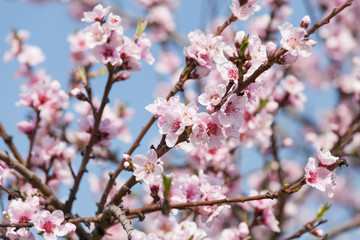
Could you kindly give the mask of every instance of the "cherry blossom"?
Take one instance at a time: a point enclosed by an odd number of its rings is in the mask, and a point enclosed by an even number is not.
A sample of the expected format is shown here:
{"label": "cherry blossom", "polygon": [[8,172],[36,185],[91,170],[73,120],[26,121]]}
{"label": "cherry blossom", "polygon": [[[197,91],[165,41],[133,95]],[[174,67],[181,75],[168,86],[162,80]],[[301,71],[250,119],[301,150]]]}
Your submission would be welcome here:
{"label": "cherry blossom", "polygon": [[244,21],[248,19],[249,17],[250,16],[261,9],[261,6],[257,4],[259,0],[247,0],[244,5],[240,5],[240,1],[238,0],[232,0],[232,4],[230,7],[234,16],[236,19]]}
{"label": "cherry blossom", "polygon": [[161,173],[163,172],[163,168],[162,163],[160,159],[158,159],[155,149],[151,149],[147,152],[146,156],[140,155],[135,155],[133,158],[133,164],[135,168],[134,175],[135,176],[137,181],[142,180],[148,184],[154,184],[160,180],[161,178]]}
{"label": "cherry blossom", "polygon": [[70,223],[66,223],[62,225],[62,223],[64,220],[64,216],[63,212],[59,210],[55,210],[54,212],[50,213],[50,212],[46,210],[42,210],[36,214],[33,221],[35,229],[36,229],[43,232],[43,236],[45,240],[56,240],[58,235],[59,236],[65,236],[70,233],[74,232],[76,228],[74,224]]}
{"label": "cherry blossom", "polygon": [[319,164],[324,167],[332,165],[338,160],[339,160],[339,158],[331,155],[330,151],[325,149],[320,149],[320,147],[318,147],[317,150],[317,156],[319,160]]}
{"label": "cherry blossom", "polygon": [[95,22],[90,26],[86,27],[82,32],[86,41],[88,48],[92,49],[94,47],[99,45],[103,45],[107,41],[109,36],[110,36],[111,32],[110,28],[107,25],[103,24],[102,26],[100,22]]}
{"label": "cherry blossom", "polygon": [[93,11],[89,12],[83,12],[84,18],[81,19],[81,21],[90,22],[101,22],[103,19],[108,13],[110,9],[110,7],[108,7],[104,8],[103,5],[99,4],[94,7]]}
{"label": "cherry blossom", "polygon": [[329,198],[333,198],[333,190],[335,187],[335,173],[333,172],[328,170],[327,168],[318,166],[316,158],[310,157],[307,164],[305,168],[305,175],[307,184],[318,189],[318,190],[327,192]]}
{"label": "cherry blossom", "polygon": [[281,47],[289,51],[289,53],[295,57],[299,55],[303,57],[307,57],[311,55],[312,52],[312,48],[315,44],[313,40],[311,42],[309,39],[305,39],[306,33],[305,29],[300,27],[294,28],[292,24],[291,24],[287,22],[280,26],[279,27],[279,28],[282,38],[280,42]]}

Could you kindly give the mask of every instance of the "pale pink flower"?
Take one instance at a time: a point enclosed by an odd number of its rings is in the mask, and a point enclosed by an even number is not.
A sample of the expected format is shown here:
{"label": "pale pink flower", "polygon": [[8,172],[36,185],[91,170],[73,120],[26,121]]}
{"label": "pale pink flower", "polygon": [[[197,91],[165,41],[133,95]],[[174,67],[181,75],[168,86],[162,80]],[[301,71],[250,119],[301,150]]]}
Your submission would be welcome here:
{"label": "pale pink flower", "polygon": [[307,164],[305,168],[305,175],[307,184],[318,189],[318,190],[327,192],[329,198],[333,198],[333,190],[335,187],[335,173],[331,171],[324,167],[321,167],[317,166],[315,158],[310,157]]}
{"label": "pale pink flower", "polygon": [[228,97],[226,102],[221,106],[219,114],[219,120],[221,124],[225,127],[236,126],[240,128],[243,122],[243,113],[242,111],[246,108],[247,98],[246,96],[238,96],[235,94],[233,94]]}
{"label": "pale pink flower", "polygon": [[311,55],[314,42],[307,40],[309,39],[304,39],[307,34],[305,29],[301,27],[294,28],[292,24],[291,24],[287,22],[280,27],[278,27],[282,36],[282,40],[280,42],[281,47],[289,51],[289,53],[295,57],[299,55],[303,57],[307,57]]}
{"label": "pale pink flower", "polygon": [[246,20],[253,14],[261,9],[261,6],[257,4],[259,0],[248,0],[244,5],[240,6],[240,1],[238,0],[232,0],[232,6],[230,6],[231,9],[234,16],[235,17],[239,20],[245,21]]}
{"label": "pale pink flower", "polygon": [[33,221],[35,229],[39,231],[43,231],[44,232],[43,236],[45,240],[56,240],[58,235],[59,236],[65,236],[69,233],[74,232],[76,228],[74,224],[70,223],[66,223],[63,225],[60,224],[64,221],[64,215],[62,211],[60,210],[55,210],[55,211],[51,213],[46,210],[45,210],[38,212],[34,217],[34,221]]}
{"label": "pale pink flower", "polygon": [[181,103],[180,104],[180,99],[178,95],[171,97],[168,101],[164,98],[163,97],[159,97],[156,99],[155,100],[153,104],[150,104],[145,107],[146,110],[155,115],[162,116],[167,112],[171,112],[178,107]]}
{"label": "pale pink flower", "polygon": [[[9,219],[9,223],[25,223],[29,222],[30,223],[34,221],[35,215],[39,208],[39,197],[36,196],[32,197],[28,197],[24,202],[20,199],[12,199],[8,204],[6,213]],[[11,239],[35,239],[32,233],[26,228],[21,228],[15,231],[15,228],[7,228],[7,236]]]}
{"label": "pale pink flower", "polygon": [[266,208],[265,210],[264,208],[262,215],[262,220],[261,218],[262,223],[266,226],[271,230],[274,232],[279,232],[281,231],[279,227],[279,221],[275,218],[274,211],[272,208]]}
{"label": "pale pink flower", "polygon": [[249,228],[247,224],[248,223],[242,222],[241,222],[238,227],[240,240],[245,239],[247,238],[250,233]]}
{"label": "pale pink flower", "polygon": [[220,74],[223,80],[225,80],[225,81],[227,85],[229,81],[234,81],[232,82],[237,83],[239,76],[239,71],[235,64],[229,61],[226,62],[222,64],[218,64],[217,66],[217,70],[221,73]]}
{"label": "pale pink flower", "polygon": [[84,12],[84,18],[81,19],[81,21],[88,22],[101,22],[103,19],[108,13],[111,7],[110,6],[105,8],[101,4],[97,4],[91,12]]}
{"label": "pale pink flower", "polygon": [[92,53],[99,62],[105,65],[109,63],[113,66],[120,66],[123,62],[121,58],[120,57],[120,52],[119,52],[122,47],[122,43],[118,41],[111,41],[103,44],[94,46],[91,50]]}
{"label": "pale pink flower", "polygon": [[18,61],[21,63],[26,64],[32,66],[34,66],[44,61],[45,60],[45,56],[40,48],[36,46],[28,45],[24,45],[23,44],[21,53],[18,56]]}
{"label": "pale pink flower", "polygon": [[205,88],[205,92],[201,94],[198,98],[198,102],[202,105],[207,106],[214,106],[218,105],[221,101],[226,92],[226,86],[223,84],[207,84]]}
{"label": "pale pink flower", "polygon": [[18,130],[23,133],[28,134],[32,133],[32,132],[35,128],[36,124],[36,120],[35,119],[32,119],[23,121],[17,123]]}
{"label": "pale pink flower", "polygon": [[140,61],[142,52],[142,50],[134,41],[134,40],[124,36],[123,39],[124,41],[123,46],[120,52],[121,57],[123,60],[123,65],[126,70],[135,71],[141,70],[140,69],[141,65]]}
{"label": "pale pink flower", "polygon": [[174,147],[176,143],[180,134],[184,132],[185,128],[185,125],[183,121],[182,116],[179,112],[167,112],[158,120],[159,132],[162,134],[166,134],[166,143],[168,147]]}
{"label": "pale pink flower", "polygon": [[141,49],[141,56],[145,61],[147,63],[150,65],[152,65],[153,64],[155,60],[151,53],[150,54],[151,41],[146,35],[144,32],[140,37],[137,42],[137,46]]}
{"label": "pale pink flower", "polygon": [[123,30],[121,26],[121,20],[120,16],[116,15],[112,13],[110,13],[107,18],[106,24],[110,30],[115,30],[121,33],[122,35],[123,31]]}
{"label": "pale pink flower", "polygon": [[320,149],[320,147],[317,147],[317,156],[319,160],[320,164],[320,166],[326,167],[327,166],[333,165],[339,158],[332,155],[329,150],[324,149]]}
{"label": "pale pink flower", "polygon": [[203,229],[198,228],[197,224],[194,222],[187,220],[186,221],[182,221],[180,224],[176,225],[174,231],[173,229],[173,233],[172,240],[182,240],[186,239],[199,240],[206,239],[207,234],[206,233]]}
{"label": "pale pink flower", "polygon": [[260,65],[266,61],[267,59],[266,46],[261,43],[261,39],[256,35],[251,35],[249,38],[248,42],[249,42],[248,48],[247,48],[251,57],[252,63],[256,65],[256,66]]}
{"label": "pale pink flower", "polygon": [[16,30],[16,35],[15,37],[14,32],[9,33],[6,38],[6,42],[8,42],[10,46],[10,48],[5,53],[3,57],[3,59],[6,63],[7,62],[11,60],[20,54],[22,49],[21,49],[23,44],[30,36],[30,32],[26,30],[18,30],[17,32]]}
{"label": "pale pink flower", "polygon": [[158,159],[156,151],[154,149],[150,149],[147,153],[146,156],[140,155],[135,155],[133,158],[133,164],[135,168],[134,175],[135,176],[137,181],[144,180],[145,183],[152,184],[158,182],[161,178],[161,173],[163,172],[163,168],[162,163],[160,159]]}
{"label": "pale pink flower", "polygon": [[181,59],[175,54],[172,52],[164,51],[162,52],[161,52],[155,65],[155,70],[163,74],[168,74],[176,71],[178,67],[179,67],[181,63]]}
{"label": "pale pink flower", "polygon": [[211,70],[215,68],[216,64],[220,64],[229,61],[225,57],[223,51],[225,44],[222,40],[222,36],[214,36],[213,34],[209,34],[205,35],[202,31],[198,30],[189,33],[188,35],[191,45],[184,48],[184,53],[187,58],[191,58],[195,60],[199,65],[208,69]]}
{"label": "pale pink flower", "polygon": [[111,33],[111,31],[107,25],[105,24],[101,25],[100,22],[95,22],[90,26],[86,27],[82,32],[86,41],[88,48],[93,48],[98,45],[103,45],[108,39]]}
{"label": "pale pink flower", "polygon": [[132,240],[159,240],[159,239],[155,233],[150,233],[146,235],[144,232],[141,232],[137,230],[134,230],[131,235],[132,236]]}
{"label": "pale pink flower", "polygon": [[[105,120],[101,120],[98,132],[98,137],[96,140],[96,144],[107,147],[111,146],[111,142],[110,140],[114,138],[116,135],[116,131],[115,127],[111,126],[111,123],[109,119],[103,119]],[[86,116],[88,117],[84,118],[78,120],[79,130],[76,134],[79,140],[81,140],[85,145],[89,142],[94,124],[94,118],[91,116]]]}

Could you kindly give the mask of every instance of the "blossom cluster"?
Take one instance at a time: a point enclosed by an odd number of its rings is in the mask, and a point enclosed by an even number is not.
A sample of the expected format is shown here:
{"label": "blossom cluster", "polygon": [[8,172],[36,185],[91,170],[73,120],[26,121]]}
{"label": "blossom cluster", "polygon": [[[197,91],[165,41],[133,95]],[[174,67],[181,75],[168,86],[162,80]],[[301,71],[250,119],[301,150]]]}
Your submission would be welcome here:
{"label": "blossom cluster", "polygon": [[[19,198],[10,200],[8,204],[7,209],[3,214],[3,223],[18,224],[33,224],[35,229],[39,231],[39,234],[43,236],[47,240],[55,240],[59,236],[63,237],[74,232],[76,228],[74,224],[70,223],[64,223],[64,213],[60,210],[56,210],[51,213],[47,210],[41,209],[40,202],[40,198],[37,196],[28,196],[25,201]],[[18,239],[35,239],[33,233],[26,227],[14,228],[16,227],[8,227],[7,230],[6,235],[9,239],[13,240]]]}

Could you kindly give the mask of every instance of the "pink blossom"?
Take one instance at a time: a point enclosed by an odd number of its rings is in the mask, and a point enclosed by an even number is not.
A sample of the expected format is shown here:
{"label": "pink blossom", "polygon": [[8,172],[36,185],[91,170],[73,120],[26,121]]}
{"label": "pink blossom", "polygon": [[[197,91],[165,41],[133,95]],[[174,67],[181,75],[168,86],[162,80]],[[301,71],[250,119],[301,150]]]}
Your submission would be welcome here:
{"label": "pink blossom", "polygon": [[329,150],[324,149],[320,149],[320,147],[317,147],[317,158],[318,156],[320,166],[326,167],[327,166],[333,165],[339,158],[332,155],[331,154]]}
{"label": "pink blossom", "polygon": [[[103,145],[101,146],[109,147],[111,144],[110,140],[113,139],[116,135],[116,131],[115,127],[111,126],[111,123],[109,119],[103,119],[105,120],[101,120],[99,128],[98,133],[97,132],[98,137],[96,140],[96,144]],[[89,142],[94,124],[94,118],[91,116],[86,116],[88,117],[84,118],[78,120],[79,130],[76,134],[79,140],[81,140],[85,145]]]}
{"label": "pink blossom", "polygon": [[39,230],[44,232],[43,236],[45,240],[56,240],[58,235],[59,236],[65,236],[70,233],[75,231],[76,228],[74,224],[70,223],[66,223],[63,225],[61,225],[64,220],[64,216],[63,212],[59,210],[55,210],[55,211],[51,213],[46,210],[44,210],[37,213],[34,218],[34,225],[35,229]]}
{"label": "pink blossom", "polygon": [[205,92],[201,94],[198,98],[198,100],[201,105],[208,106],[215,106],[219,104],[221,102],[222,98],[226,92],[226,86],[223,84],[216,85],[214,84],[207,84],[205,88]]}
{"label": "pink blossom", "polygon": [[159,132],[162,134],[166,134],[166,143],[168,147],[174,147],[176,143],[180,134],[184,132],[185,128],[185,125],[183,121],[182,116],[179,112],[167,112],[158,120]]}
{"label": "pink blossom", "polygon": [[278,27],[282,36],[282,40],[280,42],[281,47],[289,51],[290,54],[296,57],[299,55],[303,57],[307,57],[311,55],[312,51],[313,42],[311,42],[307,39],[304,38],[307,34],[304,28],[299,27],[295,28],[290,23],[286,22],[280,27]]}
{"label": "pink blossom", "polygon": [[106,23],[109,29],[112,30],[120,32],[122,35],[123,31],[123,30],[121,26],[121,20],[120,16],[116,15],[112,13],[110,13],[107,18],[107,19]]}
{"label": "pink blossom", "polygon": [[101,45],[97,45],[92,48],[91,51],[92,53],[99,62],[105,65],[109,63],[113,66],[119,66],[121,65],[123,61],[120,57],[120,50],[122,47],[122,43],[121,41],[113,40],[115,38],[111,38],[110,42],[107,42]]}
{"label": "pink blossom", "polygon": [[110,7],[111,6],[104,8],[101,4],[97,4],[91,12],[84,12],[84,18],[81,19],[81,21],[88,22],[99,22],[103,21],[103,18],[108,14]]}
{"label": "pink blossom", "polygon": [[234,16],[235,17],[239,20],[245,21],[246,20],[253,14],[261,9],[261,6],[257,5],[257,4],[259,0],[247,0],[246,3],[241,6],[240,5],[240,1],[238,0],[232,0],[232,6],[230,6],[231,9]]}
{"label": "pink blossom", "polygon": [[235,64],[229,61],[226,62],[222,64],[218,64],[217,66],[217,69],[220,73],[223,80],[225,80],[226,84],[230,81],[237,83],[237,82],[239,78],[239,71]]}
{"label": "pink blossom", "polygon": [[155,70],[159,72],[159,73],[166,74],[170,73],[175,72],[181,63],[181,59],[175,54],[171,52],[164,51],[162,52],[161,52],[155,65]]}
{"label": "pink blossom", "polygon": [[18,56],[18,61],[21,63],[26,64],[32,66],[34,66],[44,61],[45,60],[45,56],[40,48],[36,46],[28,45],[24,45],[23,44],[21,53]]}
{"label": "pink blossom", "polygon": [[144,32],[140,37],[137,42],[138,47],[141,49],[141,56],[145,61],[147,63],[150,65],[152,65],[153,64],[155,60],[151,53],[150,54],[151,41],[146,35]]}
{"label": "pink blossom", "polygon": [[[39,198],[36,196],[32,197],[28,197],[24,202],[20,199],[12,199],[8,204],[6,213],[8,217],[10,223],[25,223],[29,222],[30,223],[34,221],[35,215],[39,208]],[[7,236],[12,239],[35,239],[32,233],[26,228],[21,228],[15,232],[15,228],[8,228],[7,232]]]}
{"label": "pink blossom", "polygon": [[318,190],[327,192],[329,198],[333,198],[333,190],[335,187],[335,176],[334,172],[329,171],[327,168],[317,166],[315,158],[310,157],[307,164],[305,168],[305,175],[307,184],[318,189]]}
{"label": "pink blossom", "polygon": [[241,222],[238,227],[240,238],[240,240],[244,239],[248,238],[247,237],[250,233],[248,225],[244,222]]}
{"label": "pink blossom", "polygon": [[7,62],[11,60],[17,56],[19,54],[20,54],[23,43],[30,37],[30,32],[26,30],[17,30],[15,36],[14,32],[9,33],[6,38],[6,42],[8,42],[10,46],[10,48],[4,54],[3,59],[6,63]]}
{"label": "pink blossom", "polygon": [[249,43],[248,48],[247,48],[251,57],[252,62],[257,66],[258,66],[265,62],[267,59],[266,46],[261,43],[261,39],[256,35],[251,35],[248,41]]}
{"label": "pink blossom", "polygon": [[236,94],[232,94],[227,99],[225,103],[221,106],[219,114],[219,120],[221,124],[225,127],[236,126],[240,128],[243,122],[243,114],[242,110],[246,109],[247,97],[245,96],[237,96]]}
{"label": "pink blossom", "polygon": [[36,124],[36,120],[34,119],[32,120],[28,120],[22,121],[17,123],[18,130],[23,133],[27,134],[31,134],[32,132],[35,128]]}
{"label": "pink blossom", "polygon": [[101,26],[100,22],[95,22],[90,26],[86,27],[82,32],[86,41],[88,48],[92,49],[96,46],[101,45],[103,45],[108,39],[111,33],[111,31],[107,25],[106,24],[102,25]]}
{"label": "pink blossom", "polygon": [[132,239],[135,240],[159,240],[159,239],[155,233],[152,233],[146,234],[143,232],[137,231],[139,230],[134,230],[131,235]]}
{"label": "pink blossom", "polygon": [[222,36],[213,36],[213,34],[209,34],[205,35],[204,33],[199,30],[189,33],[188,35],[191,45],[184,48],[184,53],[187,58],[192,58],[201,66],[211,70],[215,68],[216,64],[220,64],[229,61],[225,57],[223,51],[225,44],[222,40]]}
{"label": "pink blossom", "polygon": [[151,149],[147,152],[146,156],[140,155],[135,155],[133,158],[133,164],[135,168],[134,175],[135,176],[137,181],[143,180],[148,184],[153,184],[157,182],[161,179],[161,173],[163,172],[163,168],[162,163],[160,159],[158,159],[155,149]]}

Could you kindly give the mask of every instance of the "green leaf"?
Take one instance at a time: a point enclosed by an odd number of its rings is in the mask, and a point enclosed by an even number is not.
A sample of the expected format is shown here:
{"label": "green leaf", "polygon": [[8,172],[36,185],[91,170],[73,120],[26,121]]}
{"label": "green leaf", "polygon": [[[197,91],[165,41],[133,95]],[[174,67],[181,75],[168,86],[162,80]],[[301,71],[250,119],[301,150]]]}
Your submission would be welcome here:
{"label": "green leaf", "polygon": [[323,206],[322,204],[319,208],[316,215],[316,219],[317,221],[321,219],[326,212],[330,209],[331,205],[327,203]]}
{"label": "green leaf", "polygon": [[167,176],[163,174],[162,177],[163,175],[164,191],[164,196],[167,200],[168,197],[171,185],[172,179],[171,177],[168,178]]}
{"label": "green leaf", "polygon": [[135,41],[138,40],[138,39],[145,30],[148,24],[148,21],[146,20],[144,21],[142,17],[141,15],[137,24],[136,32],[134,38]]}

